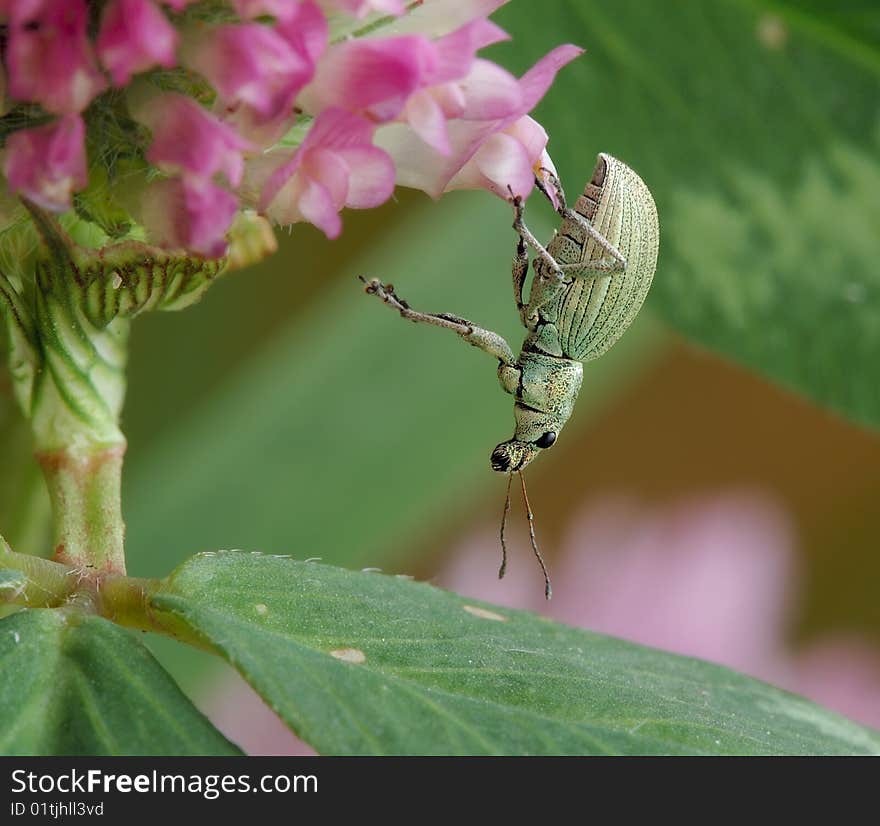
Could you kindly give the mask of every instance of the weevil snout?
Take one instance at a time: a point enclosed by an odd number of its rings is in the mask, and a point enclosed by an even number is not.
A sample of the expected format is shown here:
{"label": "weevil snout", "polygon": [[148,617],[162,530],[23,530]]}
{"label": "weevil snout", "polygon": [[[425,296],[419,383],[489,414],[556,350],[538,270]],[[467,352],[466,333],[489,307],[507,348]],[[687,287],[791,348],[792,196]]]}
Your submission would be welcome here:
{"label": "weevil snout", "polygon": [[506,472],[510,470],[510,457],[508,451],[505,450],[505,445],[501,444],[494,449],[490,458],[492,469],[498,472]]}
{"label": "weevil snout", "polygon": [[532,443],[511,439],[496,446],[491,455],[490,460],[492,469],[498,472],[518,472],[528,465],[541,450]]}

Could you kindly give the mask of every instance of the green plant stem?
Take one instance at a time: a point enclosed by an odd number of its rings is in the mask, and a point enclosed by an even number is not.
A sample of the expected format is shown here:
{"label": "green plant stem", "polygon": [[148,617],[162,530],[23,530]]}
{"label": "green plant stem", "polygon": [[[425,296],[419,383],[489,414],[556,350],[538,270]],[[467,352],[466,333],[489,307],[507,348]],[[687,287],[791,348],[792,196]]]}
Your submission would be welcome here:
{"label": "green plant stem", "polygon": [[159,633],[213,653],[217,650],[199,634],[168,612],[156,611],[151,605],[151,598],[165,586],[165,580],[129,577],[113,573],[101,573],[91,566],[75,566],[13,551],[0,535],[0,574],[21,574],[20,584],[7,575],[0,584],[0,604],[37,608],[70,608],[101,616],[120,625],[139,630]]}
{"label": "green plant stem", "polygon": [[97,573],[125,574],[124,541],[124,525],[121,509],[121,474],[125,445],[117,445],[112,447],[85,451],[63,450],[40,452],[37,457],[43,469],[52,504],[54,555],[56,561],[77,568],[91,568]]}
{"label": "green plant stem", "polygon": [[30,555],[17,553],[11,550],[4,540],[0,536],[0,568],[14,570],[24,575],[20,588],[4,589],[0,594],[0,602],[26,605],[30,607],[52,607],[63,603],[77,587],[77,580],[72,569],[60,563]]}
{"label": "green plant stem", "polygon": [[111,574],[100,579],[99,592],[100,596],[99,611],[102,616],[118,624],[139,630],[159,633],[213,653],[217,653],[216,648],[207,641],[203,637],[170,613],[156,611],[150,604],[151,597],[163,588],[164,580],[128,577]]}

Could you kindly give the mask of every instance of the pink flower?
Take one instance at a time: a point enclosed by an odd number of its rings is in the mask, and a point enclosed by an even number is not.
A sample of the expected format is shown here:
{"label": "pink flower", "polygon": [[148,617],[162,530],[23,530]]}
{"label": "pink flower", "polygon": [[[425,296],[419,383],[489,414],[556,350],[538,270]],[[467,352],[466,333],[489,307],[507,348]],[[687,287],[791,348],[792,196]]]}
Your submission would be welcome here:
{"label": "pink flower", "polygon": [[[491,94],[474,96],[474,105],[460,116],[447,122],[449,152],[445,155],[424,141],[419,133],[409,125],[397,123],[384,126],[376,134],[376,143],[394,157],[399,184],[424,190],[435,198],[452,189],[484,187],[504,198],[508,197],[508,185],[518,195],[525,197],[531,191],[535,172],[547,159],[545,151],[547,137],[542,127],[526,115],[543,96],[560,68],[583,52],[577,47],[565,44],[550,52],[518,81],[519,101],[512,111],[504,117],[493,116],[496,110],[485,104],[486,119],[479,119],[481,106],[475,102],[495,100]],[[478,74],[486,70],[476,66]]]}
{"label": "pink flower", "polygon": [[475,60],[476,50],[508,37],[505,32],[487,20],[477,19],[433,41],[419,35],[346,41],[331,46],[319,61],[314,80],[304,91],[299,100],[303,108],[316,115],[330,106],[344,108],[378,122],[399,119],[409,121],[418,133],[441,152],[449,150],[444,123],[447,118],[479,115],[480,119],[505,117],[520,106],[522,96],[517,80],[495,64]]}
{"label": "pink flower", "polygon": [[320,10],[313,3],[305,2],[287,6],[285,16],[272,26],[255,23],[221,26],[209,31],[188,52],[185,61],[209,80],[231,112],[246,106],[252,121],[259,123],[290,116],[296,95],[313,77],[316,60],[327,45],[327,24]]}
{"label": "pink flower", "polygon": [[56,211],[64,211],[70,207],[72,193],[87,186],[87,170],[85,148],[85,126],[82,118],[75,114],[69,114],[43,126],[19,130],[10,135],[7,141],[3,168],[11,192],[18,192],[45,209]]}
{"label": "pink flower", "polygon": [[187,57],[187,63],[205,76],[217,91],[222,101],[230,107],[241,105],[250,106],[262,119],[272,119],[281,114],[289,114],[297,93],[311,77],[315,68],[306,56],[298,54],[282,36],[269,26],[255,23],[251,24],[221,26],[211,31]]}
{"label": "pink flower", "polygon": [[[7,80],[8,97],[63,116],[83,112],[109,83],[121,88],[130,113],[153,133],[145,158],[157,170],[174,179],[152,188],[154,234],[209,255],[220,249],[232,197],[241,205],[259,202],[272,218],[284,222],[308,220],[333,237],[340,232],[342,207],[374,207],[390,196],[395,176],[392,156],[372,143],[378,124],[392,124],[385,138],[399,162],[402,181],[437,194],[452,187],[483,186],[503,194],[507,184],[524,191],[534,165],[547,162],[545,132],[526,116],[566,57],[550,68],[552,54],[520,81],[490,61],[477,58],[477,51],[508,36],[486,19],[504,0],[226,0],[228,15],[189,15],[193,0],[0,0],[0,17],[6,32],[0,82]],[[9,137],[6,163],[14,177],[11,185],[58,210],[70,204],[72,192],[86,185],[83,144],[88,143],[97,159],[129,151],[138,134],[106,128],[105,117],[85,117],[92,132],[83,136],[83,122],[63,120]],[[178,65],[203,79],[190,94],[161,91],[132,77],[153,67]],[[388,27],[364,26],[384,14],[396,17]],[[52,152],[42,161],[33,153],[45,144]],[[248,185],[241,189],[247,155]],[[304,144],[295,149],[312,116]],[[283,139],[284,149],[265,151]],[[330,15],[335,42],[329,46]]]}
{"label": "pink flower", "polygon": [[432,41],[435,53],[433,65],[426,69],[424,80],[426,86],[434,85],[464,78],[470,72],[475,60],[475,53],[484,47],[509,39],[509,35],[502,29],[490,21],[480,18],[468,23]]}
{"label": "pink flower", "polygon": [[9,78],[9,92],[13,98],[38,102],[48,111],[60,114],[82,111],[96,95],[107,86],[97,67],[93,52],[87,37],[87,10],[84,0],[27,0],[11,5],[6,62]]}
{"label": "pink flower", "polygon": [[153,141],[147,153],[147,159],[164,171],[170,173],[181,173],[188,177],[208,180],[220,172],[232,186],[237,186],[241,179],[243,168],[242,152],[251,148],[250,144],[238,135],[235,130],[220,121],[193,100],[182,95],[171,93],[161,95],[149,102],[137,115],[153,132]]}
{"label": "pink flower", "polygon": [[309,0],[302,0],[294,4],[285,6],[283,14],[277,15],[275,30],[284,37],[296,52],[314,64],[326,49],[329,37],[327,20],[319,7]]}
{"label": "pink flower", "polygon": [[147,229],[151,242],[163,247],[173,249],[185,249],[209,257],[220,257],[225,253],[227,246],[225,235],[231,224],[238,207],[238,199],[232,194],[208,181],[170,179],[157,182],[148,187],[142,199],[140,220]]}
{"label": "pink flower", "polygon": [[433,42],[433,60],[423,73],[421,88],[410,95],[398,120],[408,123],[419,137],[443,155],[449,155],[452,151],[446,124],[447,120],[455,118],[485,120],[505,117],[521,108],[522,96],[517,79],[496,64],[475,57],[476,50],[508,38],[507,33],[488,21],[478,19]]}
{"label": "pink flower", "polygon": [[329,108],[344,108],[352,112],[361,113],[372,120],[381,122],[393,119],[402,111],[409,97],[421,84],[424,71],[436,58],[433,44],[424,37],[412,35],[401,37],[345,41],[331,46],[318,62],[314,80],[300,95],[300,103],[305,110],[316,115]]}
{"label": "pink flower", "polygon": [[[341,220],[338,214],[343,207],[370,208],[378,205],[389,198],[394,188],[394,166],[388,155],[371,144],[373,125],[361,117],[339,109],[328,109],[317,118],[302,144],[288,159],[286,153],[281,165],[270,170],[259,200],[259,209],[267,213],[271,219],[286,224],[305,220],[320,228],[330,238],[336,238],[341,231]],[[258,166],[255,175],[262,177]]]}
{"label": "pink flower", "polygon": [[[245,52],[238,60],[230,60],[229,50],[211,48],[201,54],[196,50],[194,60],[207,76],[215,78],[218,84],[226,87],[226,105],[222,119],[244,137],[262,146],[269,146],[278,141],[295,122],[294,106],[296,94],[313,76],[315,62],[326,48],[328,36],[327,22],[321,10],[311,1],[292,3],[287,0],[260,0],[246,4],[246,12],[256,14],[283,13],[271,29],[261,24],[259,28],[271,33],[272,47],[264,52],[255,48],[255,42],[242,37],[238,44]],[[273,50],[288,67],[287,72],[272,64]]]}
{"label": "pink flower", "polygon": [[171,67],[175,65],[175,54],[179,38],[177,32],[162,12],[149,0],[114,0],[104,10],[96,45],[99,58],[110,73],[115,86],[125,86],[133,75],[157,65]]}
{"label": "pink flower", "polygon": [[445,190],[484,188],[503,198],[509,197],[508,186],[516,194],[524,196],[530,192],[540,167],[548,167],[553,172],[553,165],[545,148],[549,137],[542,126],[528,116],[524,116],[505,129],[490,135],[446,185]]}

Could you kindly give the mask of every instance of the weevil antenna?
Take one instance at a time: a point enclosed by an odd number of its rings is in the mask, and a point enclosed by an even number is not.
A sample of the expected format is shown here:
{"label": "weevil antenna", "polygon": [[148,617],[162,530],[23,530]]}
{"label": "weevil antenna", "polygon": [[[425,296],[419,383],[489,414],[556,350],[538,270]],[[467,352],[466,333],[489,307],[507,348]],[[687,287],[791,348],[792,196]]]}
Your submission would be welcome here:
{"label": "weevil antenna", "polygon": [[529,528],[530,538],[533,551],[541,567],[545,581],[545,596],[548,601],[552,596],[552,587],[548,571],[537,544],[534,526],[534,519],[527,493],[524,478],[522,471],[518,471],[521,483],[523,499],[525,505]]}
{"label": "weevil antenna", "polygon": [[499,579],[503,578],[506,571],[507,559],[507,551],[505,537],[505,530],[510,508],[510,492],[512,480],[512,473],[508,473],[508,480],[506,492],[505,502],[500,529],[500,537],[502,553],[502,560],[498,574]]}

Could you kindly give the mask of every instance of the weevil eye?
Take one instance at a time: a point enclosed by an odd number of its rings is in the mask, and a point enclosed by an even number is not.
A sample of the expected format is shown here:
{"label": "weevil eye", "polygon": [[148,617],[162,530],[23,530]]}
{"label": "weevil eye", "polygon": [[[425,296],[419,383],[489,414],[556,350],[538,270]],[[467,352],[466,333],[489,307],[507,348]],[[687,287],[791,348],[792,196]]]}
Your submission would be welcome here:
{"label": "weevil eye", "polygon": [[556,432],[552,431],[546,432],[538,439],[533,443],[539,448],[545,449],[552,446],[556,440],[557,436]]}

